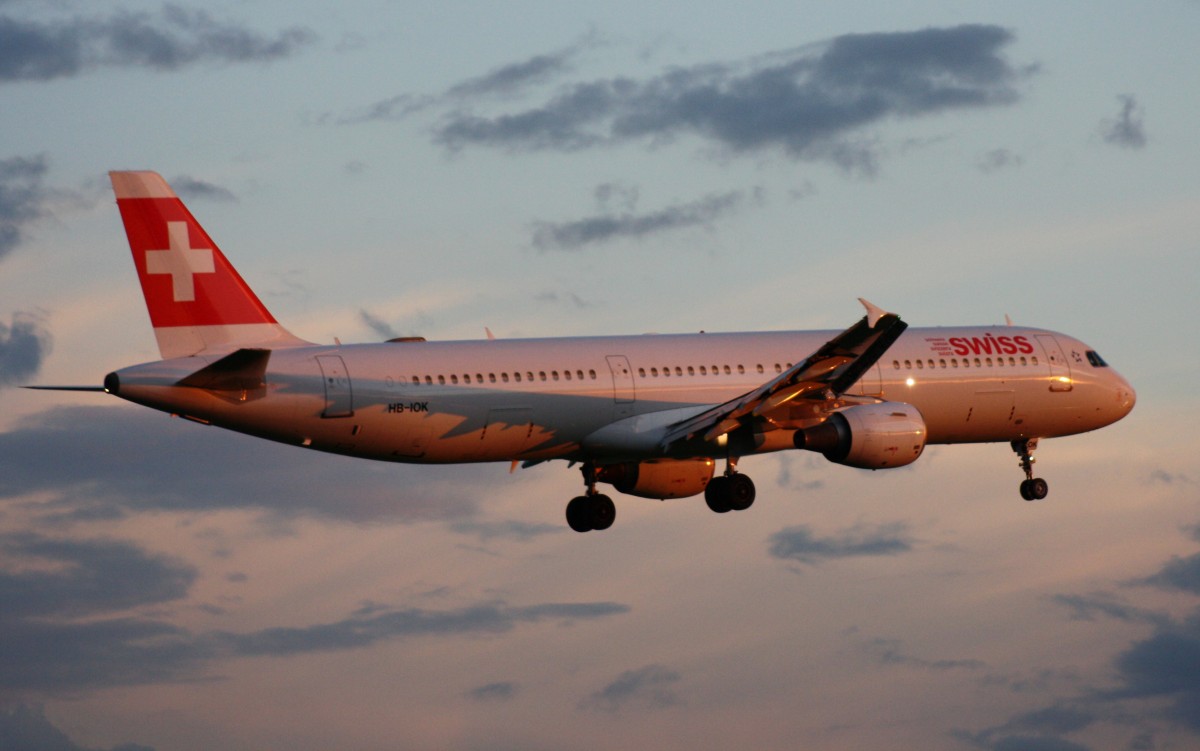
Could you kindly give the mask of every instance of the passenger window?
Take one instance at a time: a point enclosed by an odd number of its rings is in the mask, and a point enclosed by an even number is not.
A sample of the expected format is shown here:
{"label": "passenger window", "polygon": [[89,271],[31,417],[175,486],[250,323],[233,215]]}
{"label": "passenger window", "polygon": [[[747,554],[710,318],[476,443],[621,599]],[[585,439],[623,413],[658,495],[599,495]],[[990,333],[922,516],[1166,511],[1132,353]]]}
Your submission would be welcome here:
{"label": "passenger window", "polygon": [[737,368],[739,374],[744,374],[745,370],[743,365],[739,364]]}
{"label": "passenger window", "polygon": [[910,360],[906,360],[905,359],[904,364],[905,369],[912,369],[912,364]]}
{"label": "passenger window", "polygon": [[702,365],[700,366],[699,367],[699,371],[700,375],[707,375],[706,368],[706,367]]}
{"label": "passenger window", "polygon": [[953,359],[950,361],[952,368],[957,368],[959,367],[959,363],[957,359]]}
{"label": "passenger window", "polygon": [[679,365],[675,367],[675,372],[676,376],[680,376],[680,378],[683,374],[682,369]]}
{"label": "passenger window", "polygon": [[981,359],[979,358],[975,358],[974,363],[975,367],[982,367]]}
{"label": "passenger window", "polygon": [[1023,366],[1027,366],[1027,361],[1025,357],[1021,357],[1020,360],[1020,365]]}
{"label": "passenger window", "polygon": [[545,372],[543,371],[539,371],[539,380],[543,382],[547,380],[547,377]]}
{"label": "passenger window", "polygon": [[437,380],[440,385],[444,385],[446,381],[444,375],[438,375]]}
{"label": "passenger window", "polygon": [[693,366],[688,366],[687,372],[688,371],[688,376],[694,376],[695,374],[695,370]]}
{"label": "passenger window", "polygon": [[762,374],[765,372],[764,366],[762,364],[758,364],[756,367],[757,373]]}
{"label": "passenger window", "polygon": [[943,360],[939,360],[939,367],[943,369],[945,369],[947,366],[946,360],[942,359]]}
{"label": "passenger window", "polygon": [[993,364],[992,359],[993,358],[988,357],[990,358],[986,358],[986,365],[991,368]]}
{"label": "passenger window", "polygon": [[[898,360],[894,360],[893,363],[893,368],[897,370],[900,368],[900,363]],[[779,372],[779,366],[777,365],[776,364],[777,372]]]}
{"label": "passenger window", "polygon": [[[775,363],[774,366],[775,371],[777,374],[781,374],[783,369],[782,370],[782,366],[778,363]],[[898,368],[898,364],[897,362],[897,366]]]}
{"label": "passenger window", "polygon": [[1032,356],[1031,359],[1031,363],[1034,367],[1038,365],[1038,359],[1036,356]]}
{"label": "passenger window", "polygon": [[595,370],[589,370],[589,377],[594,381],[597,377]]}
{"label": "passenger window", "polygon": [[501,373],[500,378],[501,376],[501,380],[504,384],[509,382],[509,374],[505,372],[506,373]]}
{"label": "passenger window", "polygon": [[551,377],[553,381],[558,381],[559,379],[559,371],[555,370],[551,372]]}
{"label": "passenger window", "polygon": [[572,379],[572,375],[571,371],[567,370],[565,370],[563,374],[564,378],[569,381]]}
{"label": "passenger window", "polygon": [[731,374],[731,369],[729,365],[725,365],[724,368],[724,372],[727,376]]}
{"label": "passenger window", "polygon": [[917,359],[916,364],[916,368],[920,370],[924,368],[924,362]]}
{"label": "passenger window", "polygon": [[515,382],[521,382],[522,380],[522,375],[519,371],[514,373],[514,378]]}
{"label": "passenger window", "polygon": [[458,380],[457,375],[451,374],[450,379],[451,384],[457,384]]}

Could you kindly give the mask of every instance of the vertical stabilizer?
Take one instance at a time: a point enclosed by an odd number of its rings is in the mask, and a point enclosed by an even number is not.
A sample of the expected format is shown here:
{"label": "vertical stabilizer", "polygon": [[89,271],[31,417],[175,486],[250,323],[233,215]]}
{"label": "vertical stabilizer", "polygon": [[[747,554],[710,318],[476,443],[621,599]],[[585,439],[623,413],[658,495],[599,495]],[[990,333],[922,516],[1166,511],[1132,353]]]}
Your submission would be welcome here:
{"label": "vertical stabilizer", "polygon": [[270,348],[308,345],[281,327],[161,176],[149,171],[127,172],[113,171],[110,176],[161,355],[165,359],[188,356],[204,352],[224,352],[245,347]]}

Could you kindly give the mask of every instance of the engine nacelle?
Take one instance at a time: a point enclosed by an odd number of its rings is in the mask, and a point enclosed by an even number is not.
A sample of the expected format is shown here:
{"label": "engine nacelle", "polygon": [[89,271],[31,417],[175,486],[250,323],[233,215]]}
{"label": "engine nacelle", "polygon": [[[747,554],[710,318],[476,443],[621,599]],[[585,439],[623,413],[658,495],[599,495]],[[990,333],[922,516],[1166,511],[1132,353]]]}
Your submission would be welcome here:
{"label": "engine nacelle", "polygon": [[603,482],[610,483],[621,493],[652,499],[668,499],[689,497],[703,492],[714,474],[715,461],[709,458],[681,460],[660,460],[603,465],[597,468],[597,479]]}
{"label": "engine nacelle", "polygon": [[813,427],[797,431],[794,437],[795,447],[821,453],[832,462],[858,468],[877,469],[904,466],[913,463],[923,452],[927,434],[926,425],[918,410],[913,405],[891,402],[853,406],[833,413],[826,421]]}

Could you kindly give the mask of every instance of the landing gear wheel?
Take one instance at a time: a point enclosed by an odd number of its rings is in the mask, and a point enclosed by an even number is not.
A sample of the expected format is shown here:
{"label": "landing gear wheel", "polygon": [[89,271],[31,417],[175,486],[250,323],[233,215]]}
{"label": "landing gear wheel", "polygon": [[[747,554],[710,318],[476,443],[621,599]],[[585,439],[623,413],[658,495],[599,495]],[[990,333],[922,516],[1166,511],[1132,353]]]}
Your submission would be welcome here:
{"label": "landing gear wheel", "polygon": [[731,500],[730,476],[714,476],[705,489],[705,502],[714,513],[726,513],[732,509]]}
{"label": "landing gear wheel", "polygon": [[592,528],[598,531],[607,529],[612,526],[616,515],[615,505],[609,496],[602,494],[598,494],[590,497],[592,508]]}
{"label": "landing gear wheel", "polygon": [[735,474],[728,477],[728,489],[729,509],[736,511],[742,511],[747,509],[755,502],[756,492],[754,484],[748,476],[741,474]]}
{"label": "landing gear wheel", "polygon": [[579,496],[572,499],[566,507],[566,520],[571,529],[581,533],[591,531],[593,527],[590,510],[591,503],[589,496]]}
{"label": "landing gear wheel", "polygon": [[1043,478],[1031,478],[1022,482],[1020,486],[1020,492],[1023,499],[1027,501],[1042,500],[1048,495],[1048,484]]}
{"label": "landing gear wheel", "polygon": [[596,530],[605,530],[612,526],[615,519],[615,505],[609,496],[601,494],[577,496],[569,502],[566,509],[566,519],[569,526],[575,531],[581,533]]}

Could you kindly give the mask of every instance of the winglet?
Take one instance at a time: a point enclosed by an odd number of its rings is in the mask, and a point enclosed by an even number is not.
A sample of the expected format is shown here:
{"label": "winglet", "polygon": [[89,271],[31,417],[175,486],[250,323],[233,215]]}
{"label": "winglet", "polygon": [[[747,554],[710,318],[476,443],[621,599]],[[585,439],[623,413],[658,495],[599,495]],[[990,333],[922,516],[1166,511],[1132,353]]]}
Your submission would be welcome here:
{"label": "winglet", "polygon": [[857,300],[863,305],[867,312],[868,323],[870,328],[874,329],[879,320],[890,313],[882,309],[861,297]]}

